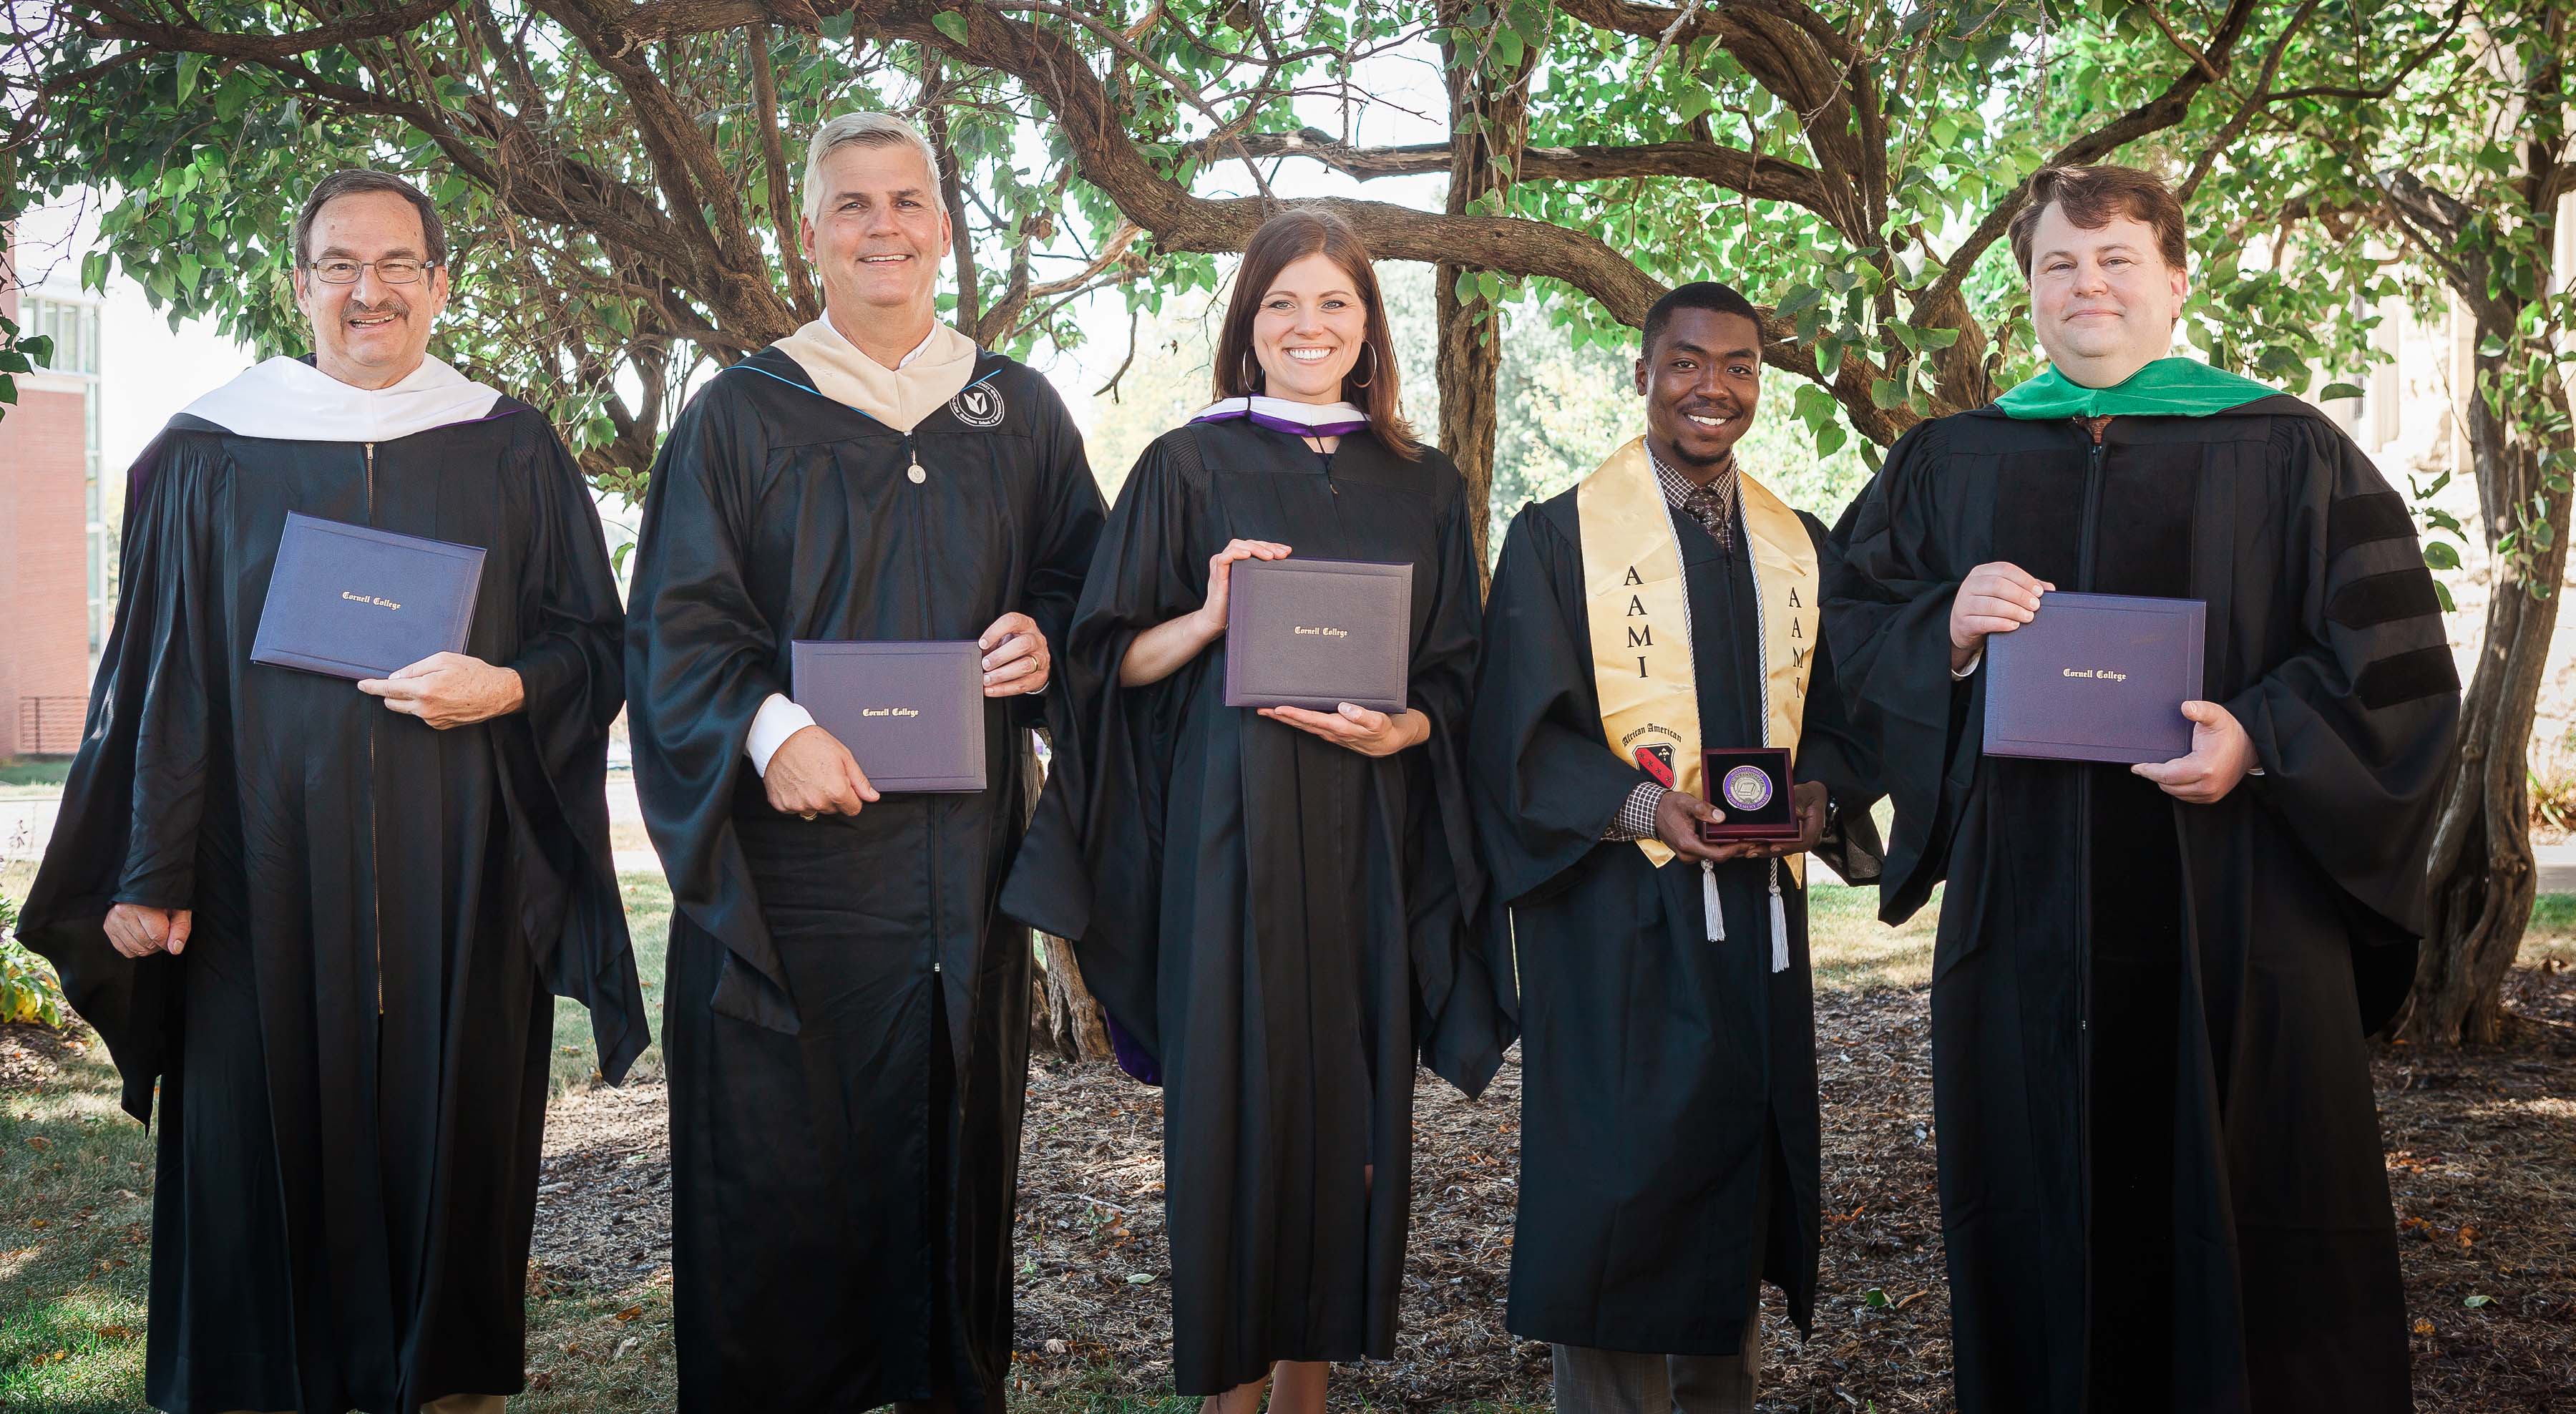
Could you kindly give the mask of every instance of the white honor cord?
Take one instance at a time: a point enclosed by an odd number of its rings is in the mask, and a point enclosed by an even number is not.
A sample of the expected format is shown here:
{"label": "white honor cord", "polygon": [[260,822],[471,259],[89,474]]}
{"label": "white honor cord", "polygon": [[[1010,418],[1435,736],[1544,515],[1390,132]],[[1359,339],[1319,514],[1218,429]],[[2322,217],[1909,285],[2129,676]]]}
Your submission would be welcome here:
{"label": "white honor cord", "polygon": [[1772,950],[1772,973],[1786,972],[1790,964],[1784,900],[1779,880],[1779,862],[1776,858],[1771,861],[1769,882]]}
{"label": "white honor cord", "polygon": [[1704,860],[1702,864],[1704,909],[1706,918],[1706,940],[1720,943],[1725,940],[1721,903],[1712,862]]}

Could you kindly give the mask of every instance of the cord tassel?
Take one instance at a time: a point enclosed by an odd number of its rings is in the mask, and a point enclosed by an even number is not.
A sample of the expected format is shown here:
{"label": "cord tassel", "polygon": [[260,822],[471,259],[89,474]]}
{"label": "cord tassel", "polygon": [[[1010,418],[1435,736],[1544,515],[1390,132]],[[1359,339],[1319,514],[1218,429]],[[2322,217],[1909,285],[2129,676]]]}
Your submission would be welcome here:
{"label": "cord tassel", "polygon": [[1772,955],[1771,972],[1778,973],[1788,970],[1790,963],[1785,905],[1779,880],[1779,863],[1776,858],[1771,861],[1769,881]]}
{"label": "cord tassel", "polygon": [[1726,936],[1723,923],[1721,903],[1712,863],[1704,860],[1702,864],[1704,909],[1706,918],[1706,939],[1712,942],[1723,942]]}

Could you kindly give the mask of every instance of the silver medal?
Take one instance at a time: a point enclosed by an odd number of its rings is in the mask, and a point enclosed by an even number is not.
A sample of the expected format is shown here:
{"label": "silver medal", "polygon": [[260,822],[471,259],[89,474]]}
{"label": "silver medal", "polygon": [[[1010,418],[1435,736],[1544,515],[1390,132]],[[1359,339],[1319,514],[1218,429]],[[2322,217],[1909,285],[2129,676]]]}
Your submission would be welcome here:
{"label": "silver medal", "polygon": [[926,482],[926,470],[916,462],[908,468],[907,477],[914,484],[918,485]]}

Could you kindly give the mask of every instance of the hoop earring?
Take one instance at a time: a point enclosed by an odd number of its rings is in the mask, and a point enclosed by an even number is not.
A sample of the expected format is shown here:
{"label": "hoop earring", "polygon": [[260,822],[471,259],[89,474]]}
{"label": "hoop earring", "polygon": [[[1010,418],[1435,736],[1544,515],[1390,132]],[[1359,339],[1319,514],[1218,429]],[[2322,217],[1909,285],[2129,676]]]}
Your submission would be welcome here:
{"label": "hoop earring", "polygon": [[1239,358],[1238,373],[1238,383],[1246,397],[1260,394],[1264,387],[1264,381],[1256,363],[1252,359],[1247,349]]}
{"label": "hoop earring", "polygon": [[1363,352],[1367,357],[1370,376],[1366,379],[1355,379],[1346,375],[1345,384],[1347,388],[1366,389],[1373,383],[1375,358],[1374,345],[1364,345]]}

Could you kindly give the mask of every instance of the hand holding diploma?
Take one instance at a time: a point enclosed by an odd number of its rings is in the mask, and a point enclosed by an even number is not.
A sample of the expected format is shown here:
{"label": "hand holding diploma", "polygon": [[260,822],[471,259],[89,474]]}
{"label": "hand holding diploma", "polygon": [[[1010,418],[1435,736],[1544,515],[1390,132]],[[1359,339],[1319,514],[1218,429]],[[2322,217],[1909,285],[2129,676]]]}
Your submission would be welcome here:
{"label": "hand holding diploma", "polygon": [[1119,678],[1121,686],[1138,687],[1164,680],[1226,632],[1231,565],[1245,559],[1276,560],[1288,558],[1292,547],[1275,542],[1235,539],[1210,557],[1206,596],[1199,608],[1167,620],[1137,635],[1120,661]]}
{"label": "hand holding diploma", "polygon": [[493,665],[463,653],[438,652],[402,668],[385,679],[364,679],[357,682],[359,690],[383,699],[388,710],[417,717],[436,730],[482,722],[517,710],[524,704],[524,687],[516,670]]}
{"label": "hand holding diploma", "polygon": [[856,816],[865,805],[881,798],[843,743],[819,726],[806,726],[791,734],[772,756],[762,780],[772,808],[810,820],[822,813]]}
{"label": "hand holding diploma", "polygon": [[2194,723],[2190,753],[2166,762],[2137,764],[2130,769],[2136,774],[2151,780],[2172,797],[2193,804],[2212,804],[2224,798],[2256,763],[2249,735],[2233,715],[2216,703],[2195,700],[2182,703],[2180,712]]}
{"label": "hand holding diploma", "polygon": [[1952,672],[1962,672],[1982,654],[1988,634],[2010,632],[2035,618],[2042,594],[2057,587],[2007,562],[1997,561],[1978,565],[1964,578],[1952,604],[1949,627]]}
{"label": "hand holding diploma", "polygon": [[1429,737],[1429,718],[1411,709],[1393,715],[1343,702],[1333,714],[1286,706],[1259,709],[1257,714],[1298,728],[1368,756],[1382,757],[1421,743]]}

